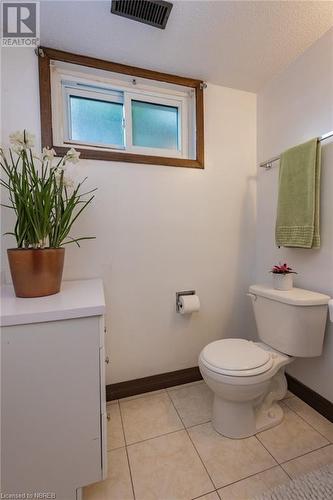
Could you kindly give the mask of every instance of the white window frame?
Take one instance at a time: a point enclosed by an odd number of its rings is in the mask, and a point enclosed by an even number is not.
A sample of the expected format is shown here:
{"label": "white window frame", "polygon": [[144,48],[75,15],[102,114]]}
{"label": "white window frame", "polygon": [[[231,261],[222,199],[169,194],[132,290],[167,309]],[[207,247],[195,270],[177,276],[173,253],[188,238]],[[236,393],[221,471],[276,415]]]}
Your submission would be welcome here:
{"label": "white window frame", "polygon": [[[125,104],[119,95],[114,95],[117,93],[111,91],[107,92],[91,88],[92,89],[87,88],[81,89],[72,84],[71,86],[69,82],[62,82],[63,107],[64,111],[63,117],[64,141],[66,144],[79,145],[87,145],[101,148],[125,150],[125,135],[124,138],[124,145],[122,146],[115,144],[107,144],[89,143],[85,141],[84,142],[70,139],[71,135],[70,128],[71,130],[71,119],[70,96],[76,96],[94,100]],[[124,128],[124,115],[123,117],[123,130]]]}
{"label": "white window frame", "polygon": [[[171,89],[161,81],[156,85],[150,86],[145,83],[136,84],[133,80],[127,82],[116,78],[106,78],[79,72],[67,70],[51,65],[51,87],[52,121],[54,142],[55,146],[77,146],[84,149],[91,149],[122,152],[153,156],[160,156],[189,159],[189,154],[191,139],[194,141],[195,135],[191,105],[191,99],[193,99],[193,90],[182,91]],[[90,143],[71,140],[69,133],[70,121],[69,96],[74,95],[99,100],[119,102],[120,92],[123,96],[124,114],[123,124],[124,130],[124,146]],[[175,107],[178,109],[178,150],[163,148],[152,148],[133,145],[132,140],[132,110],[131,105],[133,99],[144,102]]]}

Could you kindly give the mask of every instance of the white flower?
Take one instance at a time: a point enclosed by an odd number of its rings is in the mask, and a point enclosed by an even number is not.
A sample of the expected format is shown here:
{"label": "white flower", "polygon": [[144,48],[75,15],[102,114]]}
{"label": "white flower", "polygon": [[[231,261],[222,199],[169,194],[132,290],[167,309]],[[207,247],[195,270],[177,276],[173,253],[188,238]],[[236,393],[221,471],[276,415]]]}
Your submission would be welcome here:
{"label": "white flower", "polygon": [[51,149],[44,147],[42,153],[42,160],[47,161],[53,162],[52,161],[56,154],[55,150],[53,148]]}
{"label": "white flower", "polygon": [[73,148],[69,149],[64,157],[64,163],[68,162],[71,163],[75,164],[79,162],[79,160],[80,152],[78,152]]}
{"label": "white flower", "polygon": [[62,183],[64,187],[69,188],[73,188],[74,186],[74,179],[69,175],[68,171],[60,167],[58,167],[55,171],[55,177],[58,188],[60,184],[62,178]]}
{"label": "white flower", "polygon": [[12,145],[13,150],[18,154],[20,154],[23,150],[28,149],[34,147],[35,141],[35,136],[24,130],[23,132],[18,131],[11,134],[10,133],[9,139],[10,137],[10,142]]}

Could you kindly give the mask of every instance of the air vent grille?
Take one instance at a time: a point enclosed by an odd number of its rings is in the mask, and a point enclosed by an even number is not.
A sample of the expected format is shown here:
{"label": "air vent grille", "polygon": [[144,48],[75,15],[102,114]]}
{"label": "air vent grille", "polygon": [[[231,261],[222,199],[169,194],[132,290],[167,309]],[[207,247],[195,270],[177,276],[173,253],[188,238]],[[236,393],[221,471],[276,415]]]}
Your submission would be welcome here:
{"label": "air vent grille", "polygon": [[173,5],[172,3],[160,0],[112,0],[111,7],[111,13],[150,25],[164,30]]}

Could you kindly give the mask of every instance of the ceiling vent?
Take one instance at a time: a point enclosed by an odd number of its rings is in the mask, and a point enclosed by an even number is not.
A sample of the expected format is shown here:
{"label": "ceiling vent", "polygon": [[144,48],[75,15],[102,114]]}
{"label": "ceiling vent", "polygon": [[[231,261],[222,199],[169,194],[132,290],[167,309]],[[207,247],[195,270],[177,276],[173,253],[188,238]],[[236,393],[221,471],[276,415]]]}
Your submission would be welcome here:
{"label": "ceiling vent", "polygon": [[137,21],[143,23],[162,29],[165,29],[173,4],[162,0],[112,0],[111,7],[111,13]]}

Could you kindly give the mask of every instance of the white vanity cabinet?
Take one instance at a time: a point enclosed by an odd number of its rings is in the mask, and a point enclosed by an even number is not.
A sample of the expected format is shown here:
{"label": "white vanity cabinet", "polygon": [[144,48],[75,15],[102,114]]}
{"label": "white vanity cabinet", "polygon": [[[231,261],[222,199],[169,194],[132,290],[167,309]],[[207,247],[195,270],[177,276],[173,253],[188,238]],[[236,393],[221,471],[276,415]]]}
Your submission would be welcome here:
{"label": "white vanity cabinet", "polygon": [[75,500],[80,497],[80,487],[104,479],[106,475],[106,403],[105,398],[104,297],[101,279],[80,281],[64,282],[60,293],[52,296],[32,299],[20,299],[15,297],[11,287],[4,287],[2,291],[1,318],[1,492],[9,494],[49,494],[57,500]]}

